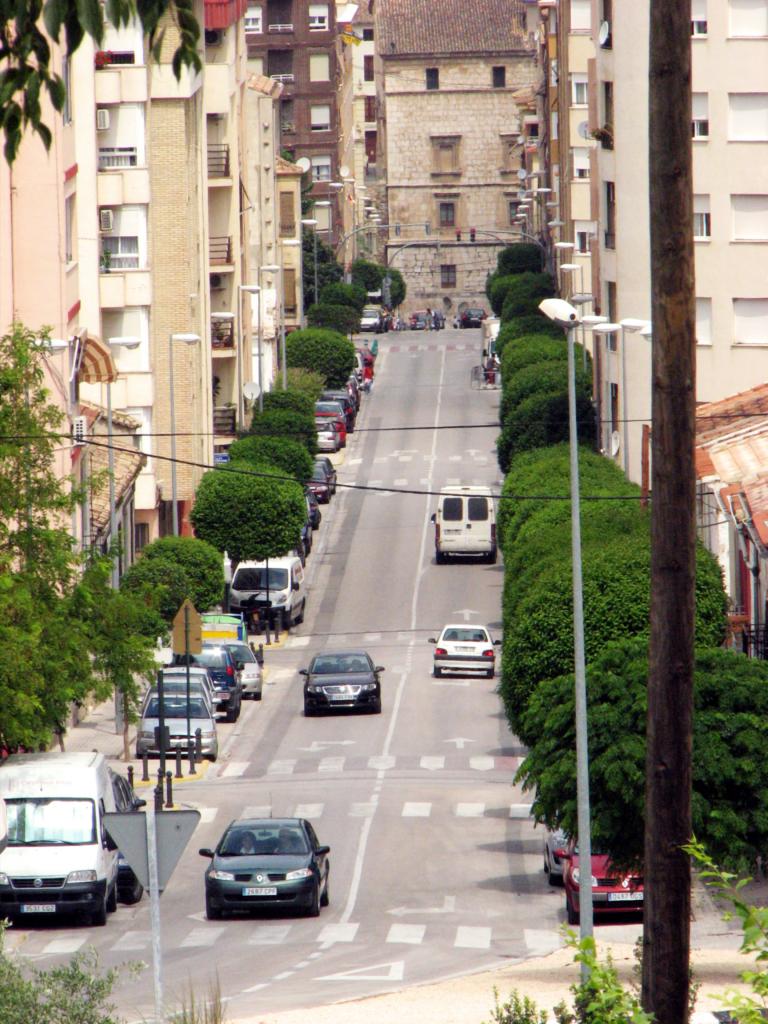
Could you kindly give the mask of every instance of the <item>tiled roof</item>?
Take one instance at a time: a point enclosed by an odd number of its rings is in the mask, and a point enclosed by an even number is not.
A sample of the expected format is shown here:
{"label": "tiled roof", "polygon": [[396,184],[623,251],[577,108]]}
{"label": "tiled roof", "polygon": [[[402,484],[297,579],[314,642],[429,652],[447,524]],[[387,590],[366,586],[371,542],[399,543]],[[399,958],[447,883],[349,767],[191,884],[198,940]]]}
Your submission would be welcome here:
{"label": "tiled roof", "polygon": [[375,11],[377,48],[382,57],[416,55],[446,55],[500,53],[529,48],[525,28],[524,4],[520,0],[378,0]]}
{"label": "tiled roof", "polygon": [[696,410],[696,431],[697,443],[737,433],[768,419],[768,383],[764,383],[747,390],[714,402],[699,405]]}
{"label": "tiled roof", "polygon": [[275,159],[275,170],[278,175],[288,175],[293,174],[300,177],[303,173],[300,167],[296,164],[278,155]]}

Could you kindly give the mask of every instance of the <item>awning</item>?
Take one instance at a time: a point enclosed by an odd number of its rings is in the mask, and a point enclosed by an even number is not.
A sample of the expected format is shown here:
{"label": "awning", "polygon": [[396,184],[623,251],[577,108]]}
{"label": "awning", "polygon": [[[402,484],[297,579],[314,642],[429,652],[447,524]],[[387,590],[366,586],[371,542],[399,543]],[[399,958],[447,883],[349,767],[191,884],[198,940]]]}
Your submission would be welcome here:
{"label": "awning", "polygon": [[111,383],[117,380],[118,373],[109,346],[98,337],[85,333],[79,337],[72,372],[80,382],[95,383]]}

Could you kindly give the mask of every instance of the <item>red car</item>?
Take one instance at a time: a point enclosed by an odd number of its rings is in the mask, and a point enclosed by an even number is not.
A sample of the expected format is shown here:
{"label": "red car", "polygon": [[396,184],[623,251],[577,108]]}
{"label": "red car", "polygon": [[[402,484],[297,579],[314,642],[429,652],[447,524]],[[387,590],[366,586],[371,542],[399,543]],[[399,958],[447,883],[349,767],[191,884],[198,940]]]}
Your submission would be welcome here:
{"label": "red car", "polygon": [[[638,912],[642,914],[644,897],[642,877],[635,874],[622,872],[612,866],[608,854],[592,853],[592,890],[593,910],[595,915],[622,914],[630,912]],[[564,859],[564,870],[563,879],[567,919],[569,924],[576,925],[579,921],[579,898],[581,878],[581,871],[577,846],[571,844],[567,849],[555,851]]]}

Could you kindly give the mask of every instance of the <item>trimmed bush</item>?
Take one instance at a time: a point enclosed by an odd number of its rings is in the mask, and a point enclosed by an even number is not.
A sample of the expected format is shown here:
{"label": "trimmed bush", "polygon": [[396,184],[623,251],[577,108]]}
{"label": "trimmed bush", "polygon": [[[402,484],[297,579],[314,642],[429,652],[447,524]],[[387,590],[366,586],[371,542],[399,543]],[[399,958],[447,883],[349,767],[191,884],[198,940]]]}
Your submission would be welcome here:
{"label": "trimmed bush", "polygon": [[352,342],[337,331],[319,328],[308,328],[291,333],[286,340],[287,367],[300,367],[314,371],[322,375],[328,387],[343,387],[355,367],[355,348]]}
{"label": "trimmed bush", "polygon": [[543,266],[543,254],[540,247],[532,243],[517,243],[502,249],[497,258],[497,272],[502,276],[527,272],[540,273]]}
{"label": "trimmed bush", "polygon": [[272,438],[292,440],[303,445],[312,457],[317,452],[317,434],[313,416],[286,409],[275,409],[261,414],[255,413],[252,420],[249,435]]}
{"label": "trimmed bush", "polygon": [[182,569],[187,579],[187,590],[184,596],[189,598],[198,611],[205,612],[222,601],[224,582],[222,555],[213,547],[202,540],[191,537],[175,537],[169,536],[158,539],[145,547],[139,560],[163,560],[174,564]]}
{"label": "trimmed bush", "polygon": [[360,285],[337,282],[324,286],[320,291],[319,303],[325,305],[344,305],[352,307],[360,312],[367,302],[367,295],[364,288]]}
{"label": "trimmed bush", "polygon": [[[196,534],[222,551],[226,550],[234,562],[280,557],[297,546],[306,517],[306,504],[302,485],[269,477],[276,468],[268,464],[260,465],[248,462],[231,462],[222,468],[204,473],[199,485],[191,515]],[[266,476],[252,476],[254,469]]]}
{"label": "trimmed bush", "polygon": [[[500,421],[503,426],[507,416],[514,408],[531,396],[543,392],[551,393],[560,390],[567,392],[568,382],[568,365],[566,359],[535,363],[522,368],[508,377],[502,377],[503,389],[500,407]],[[591,387],[591,374],[587,374],[579,367],[576,371],[576,391],[589,394]]]}
{"label": "trimmed bush", "polygon": [[278,470],[304,483],[311,477],[314,460],[303,443],[284,437],[273,437],[249,435],[233,443],[228,450],[232,461],[272,465]]}
{"label": "trimmed bush", "polygon": [[[553,361],[558,362],[567,361],[567,345],[564,337],[557,339],[551,338],[541,335],[528,335],[506,346],[501,357],[502,380],[506,375],[511,377],[525,367],[533,364]],[[579,351],[579,361],[581,360],[581,351]]]}
{"label": "trimmed bush", "polygon": [[[325,387],[325,380],[319,373],[299,367],[288,367],[286,375],[287,379],[287,391],[301,392],[309,398],[313,407]],[[273,385],[272,393],[283,390],[281,375]]]}
{"label": "trimmed bush", "polygon": [[544,336],[559,339],[565,339],[564,331],[554,323],[539,313],[515,318],[502,325],[496,340],[496,351],[500,358],[505,348],[510,341],[527,336]]}
{"label": "trimmed bush", "polygon": [[188,595],[189,587],[189,580],[181,565],[164,559],[152,559],[140,558],[121,576],[120,589],[144,596],[150,606],[156,609],[166,623],[170,624],[173,618]]}
{"label": "trimmed bush", "polygon": [[285,390],[277,389],[265,393],[263,397],[263,412],[270,412],[274,410],[290,410],[305,416],[314,416],[314,401],[304,392],[289,388]]}
{"label": "trimmed bush", "polygon": [[515,286],[519,275],[508,275],[504,276],[492,275],[489,280],[486,292],[492,309],[495,315],[500,316],[508,291]]}
{"label": "trimmed bush", "polygon": [[358,333],[360,326],[360,315],[357,309],[349,305],[332,305],[323,303],[310,306],[306,313],[307,323],[312,327],[324,328],[336,331],[343,334],[349,334]]}
{"label": "trimmed bush", "polygon": [[[530,396],[509,412],[497,441],[497,455],[500,468],[506,473],[513,457],[520,452],[560,443],[569,438],[569,416],[567,391],[560,389],[553,392],[543,392]],[[577,389],[576,398],[576,411],[580,443],[593,446],[595,437],[594,411],[590,393]]]}
{"label": "trimmed bush", "polygon": [[517,274],[517,279],[508,287],[501,314],[502,323],[506,323],[514,318],[531,315],[539,314],[538,306],[542,299],[550,297],[554,294],[554,283],[551,276],[546,273],[530,273]]}

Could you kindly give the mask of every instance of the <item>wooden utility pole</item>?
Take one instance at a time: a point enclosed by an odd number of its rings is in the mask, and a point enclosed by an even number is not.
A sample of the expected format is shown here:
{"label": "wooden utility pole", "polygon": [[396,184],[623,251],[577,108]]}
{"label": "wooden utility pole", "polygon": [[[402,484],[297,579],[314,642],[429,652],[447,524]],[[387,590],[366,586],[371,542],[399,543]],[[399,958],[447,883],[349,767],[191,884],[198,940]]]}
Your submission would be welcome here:
{"label": "wooden utility pole", "polygon": [[687,1024],[689,977],[691,871],[689,858],[681,848],[691,837],[691,783],[695,554],[695,302],[692,230],[691,83],[690,2],[678,0],[650,0],[649,135],[651,270],[653,342],[651,587],[645,814],[645,914],[643,943],[642,1004],[660,1024]]}

